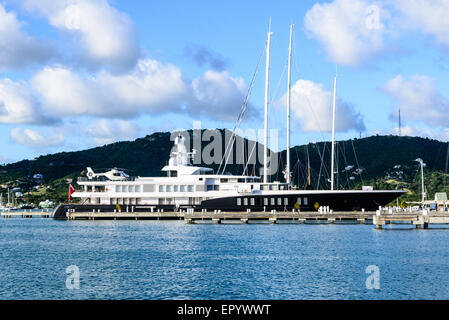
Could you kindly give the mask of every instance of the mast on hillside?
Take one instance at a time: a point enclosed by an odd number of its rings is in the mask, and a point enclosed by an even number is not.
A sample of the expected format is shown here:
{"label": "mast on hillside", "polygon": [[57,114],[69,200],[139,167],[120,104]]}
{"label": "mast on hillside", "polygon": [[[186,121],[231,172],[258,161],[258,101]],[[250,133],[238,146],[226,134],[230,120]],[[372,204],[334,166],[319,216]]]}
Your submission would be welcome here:
{"label": "mast on hillside", "polygon": [[423,172],[424,164],[422,159],[420,158],[419,158],[415,160],[415,161],[420,163],[421,171],[421,182],[422,200],[422,206],[424,206],[425,199],[426,195],[425,191],[424,176]]}
{"label": "mast on hillside", "polygon": [[335,125],[336,105],[336,96],[337,76],[337,71],[334,78],[333,104],[332,119],[332,138],[331,159],[331,190],[334,190],[334,178],[335,172],[334,168],[335,154]]}
{"label": "mast on hillside", "polygon": [[272,35],[271,30],[271,17],[270,19],[269,26],[269,30],[267,38],[266,71],[265,95],[265,104],[264,127],[264,165],[263,174],[264,178],[263,179],[264,183],[268,183],[268,169],[267,165],[268,161],[268,109],[270,101],[269,100],[269,83],[270,61],[270,57],[271,35]]}
{"label": "mast on hillside", "polygon": [[287,135],[286,158],[286,168],[284,174],[286,182],[289,184],[291,183],[291,175],[290,152],[290,121],[291,99],[291,71],[292,49],[292,39],[294,26],[293,23],[290,27],[290,38],[289,47],[288,70],[288,80],[287,103]]}

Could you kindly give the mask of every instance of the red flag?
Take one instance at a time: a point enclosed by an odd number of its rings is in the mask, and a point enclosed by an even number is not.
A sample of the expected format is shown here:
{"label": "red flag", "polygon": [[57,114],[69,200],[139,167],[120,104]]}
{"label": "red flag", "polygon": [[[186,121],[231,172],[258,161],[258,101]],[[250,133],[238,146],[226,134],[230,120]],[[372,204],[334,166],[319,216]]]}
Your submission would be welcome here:
{"label": "red flag", "polygon": [[70,204],[71,200],[71,195],[75,190],[71,184],[69,186],[68,201]]}

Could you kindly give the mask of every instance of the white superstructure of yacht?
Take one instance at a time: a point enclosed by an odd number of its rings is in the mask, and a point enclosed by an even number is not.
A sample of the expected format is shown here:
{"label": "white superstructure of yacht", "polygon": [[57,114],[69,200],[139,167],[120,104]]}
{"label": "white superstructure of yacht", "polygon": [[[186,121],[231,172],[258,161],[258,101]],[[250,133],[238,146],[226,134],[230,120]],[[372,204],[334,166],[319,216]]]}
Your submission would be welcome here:
{"label": "white superstructure of yacht", "polygon": [[72,197],[81,199],[81,203],[86,204],[115,205],[171,205],[178,206],[200,205],[206,200],[222,197],[236,197],[244,195],[260,194],[264,191],[280,191],[288,190],[288,183],[262,183],[260,177],[251,176],[215,175],[212,169],[203,167],[192,166],[189,162],[194,153],[187,152],[183,137],[179,136],[174,141],[175,149],[170,155],[169,164],[161,169],[166,173],[166,177],[130,177],[120,180],[115,180],[99,175],[92,174],[87,178],[79,178],[77,183],[82,188],[73,193]]}

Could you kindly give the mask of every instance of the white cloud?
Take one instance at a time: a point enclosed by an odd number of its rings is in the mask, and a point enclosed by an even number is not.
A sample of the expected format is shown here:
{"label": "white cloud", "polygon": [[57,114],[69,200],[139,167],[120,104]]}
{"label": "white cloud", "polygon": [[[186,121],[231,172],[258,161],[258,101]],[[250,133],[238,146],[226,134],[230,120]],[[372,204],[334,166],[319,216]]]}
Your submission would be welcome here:
{"label": "white cloud", "polygon": [[9,79],[0,79],[0,123],[19,124],[29,124],[33,123],[40,124],[48,124],[55,121],[42,115],[42,114],[37,101],[31,94],[27,83],[23,82],[15,82]]}
{"label": "white cloud", "polygon": [[10,132],[10,137],[13,142],[27,146],[31,147],[42,148],[56,147],[61,145],[64,143],[65,139],[63,135],[58,133],[54,133],[52,134],[48,132],[42,133],[42,134],[36,131],[29,129],[13,128]]}
{"label": "white cloud", "polygon": [[[333,94],[321,85],[307,80],[299,80],[292,86],[291,99],[291,106],[294,119],[300,123],[301,129],[305,132],[327,132],[331,131],[332,125],[332,100]],[[365,127],[362,116],[354,110],[352,105],[337,98],[336,115],[336,130],[342,132],[353,129],[359,131],[364,131]],[[287,99],[285,94],[284,97],[278,102],[278,106],[285,108]]]}
{"label": "white cloud", "polygon": [[85,134],[94,140],[96,144],[101,145],[109,144],[117,141],[132,140],[137,138],[139,134],[139,128],[137,125],[127,121],[119,120],[102,119],[93,123],[84,129]]}
{"label": "white cloud", "polygon": [[30,10],[37,10],[46,17],[51,25],[60,30],[70,35],[76,42],[81,44],[83,48],[81,55],[81,60],[91,67],[98,68],[105,65],[115,72],[124,72],[134,67],[138,60],[141,54],[141,50],[138,41],[137,33],[133,22],[129,15],[119,11],[113,7],[112,8],[106,0],[80,0],[58,1],[26,0],[23,5]]}
{"label": "white cloud", "polygon": [[[234,121],[239,113],[244,97],[246,85],[243,79],[230,76],[228,72],[207,71],[201,76],[190,83],[184,79],[181,70],[171,64],[163,64],[154,60],[146,59],[139,62],[137,67],[130,73],[122,75],[114,75],[105,71],[101,71],[95,76],[82,76],[65,67],[59,66],[45,68],[34,76],[31,82],[33,89],[42,97],[42,104],[45,114],[62,117],[87,115],[108,118],[130,118],[145,114],[165,114],[171,112],[177,112],[193,116],[204,116],[210,119],[220,119],[226,121]],[[248,112],[252,112],[251,105]]]}
{"label": "white cloud", "polygon": [[53,49],[48,45],[35,39],[24,32],[21,25],[16,16],[13,12],[7,12],[0,2],[0,69],[14,69],[24,67],[29,65],[42,63],[53,57]]}
{"label": "white cloud", "polygon": [[389,14],[387,11],[382,9],[380,5],[374,5],[370,2],[363,0],[336,0],[330,3],[316,4],[306,13],[304,21],[306,31],[323,45],[328,56],[335,62],[339,64],[350,65],[361,65],[368,58],[378,53],[382,52],[385,48],[384,39],[384,35],[386,31],[385,20]]}
{"label": "white cloud", "polygon": [[446,47],[449,47],[449,18],[448,20],[449,12],[449,1],[445,0],[430,0],[426,1],[420,0],[396,0],[392,2],[402,15],[402,27],[406,29],[419,30],[434,37],[437,43]]}
{"label": "white cloud", "polygon": [[[205,115],[210,118],[226,120],[231,121],[236,120],[244,100],[246,89],[246,85],[243,78],[234,78],[226,71],[219,72],[217,71],[208,71],[192,82],[193,95],[194,97],[189,108],[189,113],[198,116]],[[252,107],[248,105],[248,114],[252,113]]]}
{"label": "white cloud", "polygon": [[401,108],[401,116],[405,119],[421,122],[431,126],[440,126],[445,127],[449,121],[449,101],[439,93],[435,82],[432,78],[422,75],[416,75],[410,76],[408,80],[401,75],[398,75],[386,83],[383,88],[386,93],[393,97],[396,102],[395,110]]}
{"label": "white cloud", "polygon": [[47,67],[35,75],[32,80],[32,86],[42,97],[44,111],[49,114],[54,114],[59,116],[88,115],[113,118],[118,117],[130,118],[143,113],[160,113],[180,109],[182,101],[186,100],[188,96],[188,88],[182,77],[181,71],[173,65],[165,65],[153,60],[142,60],[131,73],[124,75],[113,75],[102,70],[97,76],[90,76],[84,77],[65,67]]}
{"label": "white cloud", "polygon": [[5,155],[0,155],[0,165],[6,164],[14,162],[14,160],[13,160],[7,156]]}

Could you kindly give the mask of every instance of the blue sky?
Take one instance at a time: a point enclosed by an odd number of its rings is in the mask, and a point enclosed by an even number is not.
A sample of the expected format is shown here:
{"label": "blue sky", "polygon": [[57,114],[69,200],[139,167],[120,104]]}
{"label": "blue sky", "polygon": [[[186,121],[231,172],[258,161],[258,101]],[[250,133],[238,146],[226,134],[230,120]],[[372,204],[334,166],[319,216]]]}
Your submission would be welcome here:
{"label": "blue sky", "polygon": [[[264,45],[270,16],[272,23],[271,91],[270,127],[282,130],[279,137],[280,147],[284,147],[286,75],[289,29],[295,23],[292,83],[292,140],[295,145],[315,141],[329,140],[331,101],[333,78],[338,64],[337,139],[343,139],[378,134],[395,134],[397,130],[397,109],[401,107],[403,134],[428,137],[449,141],[449,84],[446,79],[449,71],[449,3],[445,0],[399,0],[269,1],[196,1],[48,0],[2,0],[0,7],[0,163],[16,161],[54,152],[77,150],[123,140],[131,140],[153,132],[192,128],[193,121],[201,121],[203,128],[232,128]],[[262,63],[242,129],[262,129],[264,94],[264,63]]]}

